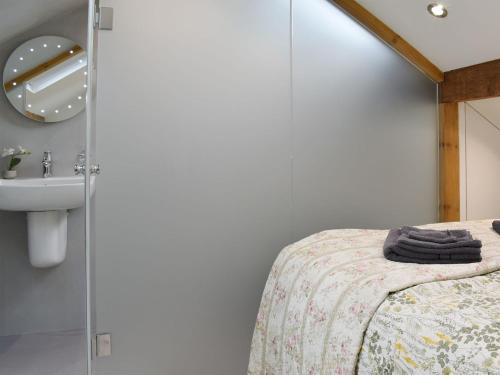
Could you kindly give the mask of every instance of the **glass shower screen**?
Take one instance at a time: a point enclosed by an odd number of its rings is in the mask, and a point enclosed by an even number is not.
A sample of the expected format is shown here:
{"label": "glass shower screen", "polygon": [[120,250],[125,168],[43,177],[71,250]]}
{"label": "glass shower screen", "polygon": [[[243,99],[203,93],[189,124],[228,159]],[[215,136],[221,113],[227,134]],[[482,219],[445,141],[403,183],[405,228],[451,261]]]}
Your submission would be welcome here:
{"label": "glass shower screen", "polygon": [[[75,166],[81,166],[92,148],[87,134],[93,123],[94,90],[93,79],[93,1],[82,0],[66,1],[39,0],[0,2],[0,57],[4,99],[0,101],[0,150],[5,150],[6,157],[0,160],[1,173],[0,186],[0,254],[0,375],[29,375],[42,374],[65,375],[90,375],[91,354],[92,286],[89,215],[95,181]],[[6,193],[13,199],[6,199]]]}

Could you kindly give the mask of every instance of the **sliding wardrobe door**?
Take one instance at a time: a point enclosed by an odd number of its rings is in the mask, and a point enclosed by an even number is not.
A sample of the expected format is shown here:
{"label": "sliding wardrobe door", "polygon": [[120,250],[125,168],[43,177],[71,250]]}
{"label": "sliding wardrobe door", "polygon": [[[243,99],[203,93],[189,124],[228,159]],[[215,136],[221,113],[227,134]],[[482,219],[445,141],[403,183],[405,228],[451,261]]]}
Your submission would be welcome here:
{"label": "sliding wardrobe door", "polygon": [[417,224],[437,221],[437,148],[436,86],[405,60],[328,1],[324,0],[293,0],[293,145],[294,153],[293,176],[294,228],[296,239],[323,229],[346,227],[382,228],[406,224]]}
{"label": "sliding wardrobe door", "polygon": [[464,206],[466,213],[464,220],[474,220],[494,218],[500,217],[500,201],[498,197],[498,188],[500,184],[500,115],[500,100],[496,98],[465,103],[462,108],[464,112],[461,137],[463,138],[463,145],[461,152],[463,159],[463,169],[464,183],[461,187],[465,199]]}

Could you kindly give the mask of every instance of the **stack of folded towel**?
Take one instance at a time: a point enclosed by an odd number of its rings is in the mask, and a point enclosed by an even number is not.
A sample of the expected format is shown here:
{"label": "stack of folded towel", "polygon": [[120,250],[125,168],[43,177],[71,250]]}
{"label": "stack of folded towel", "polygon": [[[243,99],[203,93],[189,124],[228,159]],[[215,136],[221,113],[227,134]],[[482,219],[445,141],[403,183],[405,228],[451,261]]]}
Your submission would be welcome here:
{"label": "stack of folded towel", "polygon": [[421,229],[413,227],[401,227],[403,228],[390,230],[387,238],[384,244],[384,255],[388,260],[409,263],[432,264],[451,264],[481,262],[481,249],[482,245],[481,241],[473,238],[469,231],[465,230],[448,230],[442,231],[426,229]]}
{"label": "stack of folded towel", "polygon": [[499,234],[500,234],[500,220],[495,220],[492,222],[492,226],[495,231]]}

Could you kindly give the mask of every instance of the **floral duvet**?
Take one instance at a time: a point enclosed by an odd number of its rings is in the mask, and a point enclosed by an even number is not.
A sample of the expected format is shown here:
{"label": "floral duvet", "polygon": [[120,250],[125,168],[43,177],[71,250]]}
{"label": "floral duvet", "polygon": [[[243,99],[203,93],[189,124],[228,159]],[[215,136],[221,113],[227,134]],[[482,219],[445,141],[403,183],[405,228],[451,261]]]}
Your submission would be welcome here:
{"label": "floral duvet", "polygon": [[472,222],[437,224],[425,226],[434,229],[467,228],[483,242],[482,263],[455,265],[422,265],[391,262],[382,257],[382,246],[388,231],[354,229],[323,231],[284,248],[273,266],[264,291],[253,336],[248,373],[253,374],[409,374],[499,374],[499,290],[500,250],[500,236],[491,230],[491,221]]}
{"label": "floral duvet", "polygon": [[367,375],[386,374],[500,374],[500,270],[486,275],[465,279],[436,282],[419,285],[390,295],[381,305],[372,319],[365,334],[364,340],[358,363],[358,373]]}

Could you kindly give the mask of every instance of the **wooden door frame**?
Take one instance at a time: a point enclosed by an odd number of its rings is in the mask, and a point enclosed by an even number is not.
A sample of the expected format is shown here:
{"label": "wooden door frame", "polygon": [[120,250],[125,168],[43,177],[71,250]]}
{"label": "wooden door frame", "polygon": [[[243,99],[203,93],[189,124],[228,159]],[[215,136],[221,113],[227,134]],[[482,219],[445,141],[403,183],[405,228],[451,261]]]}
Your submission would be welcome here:
{"label": "wooden door frame", "polygon": [[459,140],[459,102],[453,102],[451,103],[440,103],[439,106],[439,221],[443,222],[460,221],[460,159]]}

